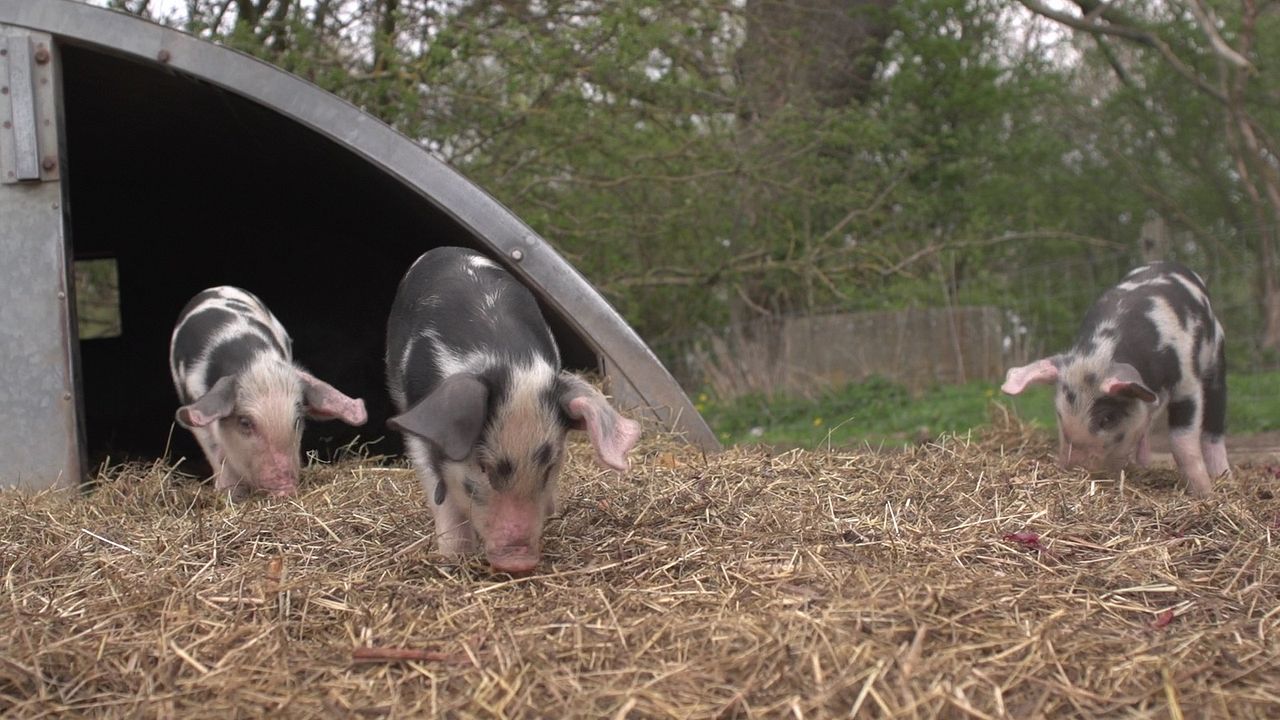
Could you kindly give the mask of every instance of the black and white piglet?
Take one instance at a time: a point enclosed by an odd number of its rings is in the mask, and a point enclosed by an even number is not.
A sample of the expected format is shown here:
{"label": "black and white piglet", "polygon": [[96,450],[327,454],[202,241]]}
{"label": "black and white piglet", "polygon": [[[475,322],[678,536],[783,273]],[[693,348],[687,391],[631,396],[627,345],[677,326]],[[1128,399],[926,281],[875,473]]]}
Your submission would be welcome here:
{"label": "black and white piglet", "polygon": [[622,472],[628,468],[627,455],[640,437],[640,425],[618,414],[601,393],[576,375],[562,371],[558,348],[531,292],[501,267],[477,252],[444,246],[425,253],[412,265],[400,283],[388,322],[386,367],[390,394],[399,413],[388,425],[403,432],[407,450],[432,506],[438,549],[449,556],[474,552],[479,538],[492,568],[509,572],[529,572],[539,563],[543,523],[554,512],[557,481],[564,457],[567,430],[585,430],[601,464]]}
{"label": "black and white piglet", "polygon": [[1213,479],[1229,471],[1224,441],[1226,401],[1224,333],[1211,308],[1205,284],[1196,273],[1174,262],[1155,262],[1131,270],[1119,284],[1102,295],[1088,311],[1074,345],[1068,352],[1009,370],[1001,390],[1015,396],[1034,383],[1057,383],[1056,404],[1060,440],[1059,461],[1062,466],[1114,471],[1123,467],[1136,450],[1138,462],[1145,467],[1150,458],[1148,432],[1158,412],[1167,410],[1172,450],[1177,465],[1195,496],[1209,496]]}
{"label": "black and white piglet", "polygon": [[367,421],[363,400],[350,398],[296,366],[292,360],[291,340],[282,325],[256,296],[239,288],[223,286],[200,291],[182,310],[170,340],[170,369],[182,405],[175,414],[178,422],[193,432],[216,476],[215,486],[240,499],[256,488],[278,497],[295,493],[301,464],[299,456],[304,416],[319,420],[340,419],[356,427]]}

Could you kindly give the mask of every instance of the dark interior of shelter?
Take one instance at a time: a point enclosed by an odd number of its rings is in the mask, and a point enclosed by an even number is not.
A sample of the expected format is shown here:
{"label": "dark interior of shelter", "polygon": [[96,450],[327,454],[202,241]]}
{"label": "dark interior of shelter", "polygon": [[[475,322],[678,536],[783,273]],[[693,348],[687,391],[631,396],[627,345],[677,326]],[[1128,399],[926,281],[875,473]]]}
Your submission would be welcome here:
{"label": "dark interior of shelter", "polygon": [[[401,441],[384,426],[392,410],[384,385],[383,352],[386,317],[400,277],[417,256],[436,245],[461,245],[483,250],[470,233],[418,192],[349,150],[286,117],[235,94],[190,77],[84,48],[62,47],[70,233],[75,259],[113,258],[117,264],[121,326],[119,337],[80,341],[83,403],[90,469],[105,461],[160,457],[168,446],[171,459],[186,458],[182,467],[197,474],[208,470],[190,433],[172,423],[178,403],[167,364],[168,341],[179,310],[199,290],[224,283],[245,288],[260,296],[291,333],[296,362],[349,395],[365,399],[370,419],[361,429],[335,422],[309,423],[303,448],[325,458],[359,438],[371,454],[399,453]],[[569,367],[595,368],[594,352],[544,307]]]}

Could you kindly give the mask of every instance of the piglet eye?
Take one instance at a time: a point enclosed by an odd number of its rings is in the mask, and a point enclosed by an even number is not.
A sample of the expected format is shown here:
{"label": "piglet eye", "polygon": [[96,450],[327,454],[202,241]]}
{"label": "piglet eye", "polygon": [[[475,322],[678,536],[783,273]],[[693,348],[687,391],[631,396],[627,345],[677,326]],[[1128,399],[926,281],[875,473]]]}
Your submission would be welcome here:
{"label": "piglet eye", "polygon": [[237,418],[238,425],[241,430],[247,433],[251,433],[254,429],[254,424],[251,418],[242,415]]}

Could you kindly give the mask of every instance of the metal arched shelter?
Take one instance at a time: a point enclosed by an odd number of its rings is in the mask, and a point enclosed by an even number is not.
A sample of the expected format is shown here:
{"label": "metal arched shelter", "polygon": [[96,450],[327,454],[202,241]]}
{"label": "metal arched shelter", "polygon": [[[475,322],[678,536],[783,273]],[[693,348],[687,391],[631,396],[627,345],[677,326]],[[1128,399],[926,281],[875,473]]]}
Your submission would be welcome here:
{"label": "metal arched shelter", "polygon": [[[602,371],[621,404],[639,409],[709,451],[719,448],[716,439],[677,383],[641,339],[591,285],[539,235],[483,190],[377,119],[304,80],[250,57],[134,17],[65,0],[0,0],[0,334],[0,484],[37,487],[78,482],[94,459],[157,455],[184,441],[185,432],[168,437],[175,400],[165,368],[165,345],[178,309],[194,292],[213,284],[241,284],[262,296],[293,333],[297,358],[318,375],[369,402],[371,421],[361,437],[380,434],[389,408],[380,373],[384,316],[399,276],[417,254],[437,245],[468,245],[502,262],[535,291],[571,367]],[[72,263],[95,257],[118,262],[121,334],[113,339],[80,340],[76,318]],[[309,445],[335,448],[351,441],[341,430],[322,425],[308,431]]]}

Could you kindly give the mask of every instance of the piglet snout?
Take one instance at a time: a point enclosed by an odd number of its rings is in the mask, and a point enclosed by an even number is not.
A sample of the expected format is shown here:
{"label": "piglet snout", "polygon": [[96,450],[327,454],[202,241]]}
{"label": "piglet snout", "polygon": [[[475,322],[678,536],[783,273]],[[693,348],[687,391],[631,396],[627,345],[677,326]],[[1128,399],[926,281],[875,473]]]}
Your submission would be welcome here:
{"label": "piglet snout", "polygon": [[1126,464],[1126,458],[1091,452],[1078,446],[1066,445],[1059,450],[1057,461],[1058,467],[1065,470],[1078,469],[1083,469],[1091,473],[1115,472],[1123,468]]}
{"label": "piglet snout", "polygon": [[490,548],[486,548],[486,556],[493,570],[513,574],[529,573],[535,570],[540,560],[540,554],[538,550],[526,544]]}
{"label": "piglet snout", "polygon": [[292,454],[288,451],[273,452],[269,454],[264,463],[257,484],[259,488],[273,497],[280,498],[292,496],[296,494],[298,483],[298,465]]}

